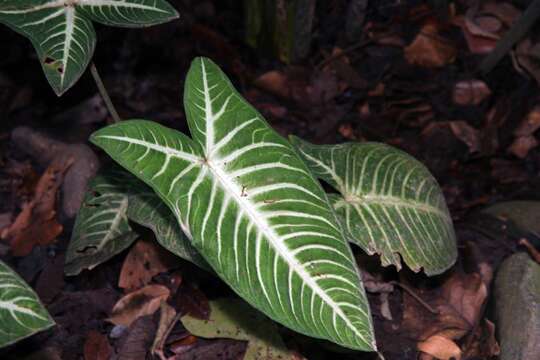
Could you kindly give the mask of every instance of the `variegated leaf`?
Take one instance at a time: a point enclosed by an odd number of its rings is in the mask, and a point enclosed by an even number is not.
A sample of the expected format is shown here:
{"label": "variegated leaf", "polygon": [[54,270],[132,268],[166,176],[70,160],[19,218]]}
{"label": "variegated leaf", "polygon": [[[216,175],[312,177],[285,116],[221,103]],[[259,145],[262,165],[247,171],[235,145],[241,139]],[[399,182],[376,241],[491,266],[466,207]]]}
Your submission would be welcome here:
{"label": "variegated leaf", "polygon": [[133,221],[152,230],[156,236],[156,240],[165,248],[174,254],[185,260],[189,261],[206,270],[210,271],[212,270],[196,249],[192,246],[190,241],[180,227],[174,215],[161,199],[156,194],[153,190],[139,180],[134,178],[134,181],[130,181],[129,196],[129,202],[127,214],[128,218]]}
{"label": "variegated leaf", "polygon": [[129,27],[144,26],[162,23],[175,18],[179,15],[166,1],[160,0],[1,0],[0,5],[0,21],[30,39],[35,48],[48,81],[59,96],[69,89],[82,75],[92,57],[96,42],[96,36],[91,19],[108,25]]}
{"label": "variegated leaf", "polygon": [[4,262],[0,261],[0,348],[7,346],[36,333],[47,329],[55,325],[54,321],[46,310],[33,290],[12,270],[7,266]]}
{"label": "variegated leaf", "polygon": [[291,140],[314,173],[337,190],[341,196],[331,196],[334,207],[340,216],[349,239],[360,246],[369,254],[379,253],[383,266],[395,265],[399,271],[401,267],[400,255],[408,266],[415,271],[419,271],[422,267],[427,275],[440,274],[454,264],[457,255],[456,240],[452,221],[441,190],[436,181],[424,165],[403,151],[380,143],[349,143],[338,145],[314,145],[292,136]]}
{"label": "variegated leaf", "polygon": [[193,63],[186,80],[184,102],[192,139],[179,132],[148,121],[134,120],[112,125],[95,133],[91,140],[106,151],[110,156],[149,185],[173,211],[184,230],[192,237],[192,242],[218,274],[243,298],[270,317],[295,330],[311,336],[327,339],[352,349],[375,350],[375,345],[368,304],[356,264],[333,211],[320,185],[289,143],[270,128],[261,115],[241,97],[218,67],[208,59],[198,58]]}
{"label": "variegated leaf", "polygon": [[67,275],[75,275],[84,269],[91,269],[114,256],[132,244],[138,235],[129,226],[129,220],[151,229],[154,233],[158,242],[164,247],[176,255],[201,267],[208,270],[209,266],[194,248],[179,226],[173,214],[150,188],[132,175],[122,170],[115,169],[99,175],[92,181],[76,220],[71,241],[68,250],[65,269]]}
{"label": "variegated leaf", "polygon": [[110,176],[97,175],[89,185],[90,190],[86,195],[75,222],[69,246],[66,255],[66,261],[64,269],[66,275],[76,275],[85,269],[92,269],[130,246],[137,239],[137,234],[133,232],[129,224],[127,215],[128,205],[128,195],[122,189],[116,180]]}

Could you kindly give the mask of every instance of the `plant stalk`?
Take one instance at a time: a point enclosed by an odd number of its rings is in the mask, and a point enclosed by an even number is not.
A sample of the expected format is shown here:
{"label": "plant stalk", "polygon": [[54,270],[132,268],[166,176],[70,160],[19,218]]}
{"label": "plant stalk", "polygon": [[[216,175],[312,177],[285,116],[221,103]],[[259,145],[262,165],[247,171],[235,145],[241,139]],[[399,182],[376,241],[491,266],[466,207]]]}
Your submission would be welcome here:
{"label": "plant stalk", "polygon": [[121,121],[121,119],[106,89],[104,84],[94,63],[92,62],[90,66],[90,70],[95,82],[101,96],[109,112],[112,117],[113,123],[117,123]]}

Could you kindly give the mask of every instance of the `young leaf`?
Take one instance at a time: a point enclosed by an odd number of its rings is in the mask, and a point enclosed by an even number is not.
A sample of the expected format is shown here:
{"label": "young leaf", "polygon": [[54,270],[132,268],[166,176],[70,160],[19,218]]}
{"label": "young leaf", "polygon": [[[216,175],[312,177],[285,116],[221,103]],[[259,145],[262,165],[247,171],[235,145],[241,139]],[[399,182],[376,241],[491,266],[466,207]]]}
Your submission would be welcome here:
{"label": "young leaf", "polygon": [[359,245],[369,254],[380,253],[383,266],[392,265],[401,268],[400,255],[412,270],[417,271],[423,268],[427,275],[440,274],[454,264],[457,254],[456,241],[453,225],[442,193],[436,181],[423,164],[404,152],[381,143],[350,143],[338,145],[314,145],[295,137],[291,137],[292,142],[310,167],[313,173],[336,189],[342,196],[331,196],[333,204],[341,219],[350,241]]}
{"label": "young leaf", "polygon": [[36,333],[47,329],[55,325],[54,321],[40,302],[36,294],[16,273],[7,266],[4,262],[0,261],[0,348],[7,346]]}
{"label": "young leaf", "polygon": [[0,23],[4,23],[15,31],[29,38],[36,50],[43,69],[49,82],[59,97],[66,91],[80,78],[92,57],[96,42],[96,35],[91,20],[108,25],[131,27],[152,25],[162,23],[178,17],[177,13],[165,0],[2,0],[0,4]]}
{"label": "young leaf", "polygon": [[128,195],[122,191],[116,180],[110,176],[97,175],[89,185],[90,190],[86,195],[76,219],[70,243],[66,254],[65,275],[76,275],[85,269],[91,269],[124,250],[133,243],[137,237],[136,233],[132,231],[127,218],[128,200]]}
{"label": "young leaf", "polygon": [[187,77],[184,98],[188,122],[193,140],[179,132],[148,121],[138,120],[127,121],[101,129],[92,136],[92,142],[104,149],[111,157],[148,184],[174,212],[183,229],[191,236],[192,242],[216,272],[243,298],[272,318],[295,330],[311,336],[324,338],[353,349],[374,350],[375,346],[369,308],[356,264],[333,211],[320,185],[288,142],[271,129],[259,113],[244,100],[217,66],[208,59],[198,58],[193,63]]}

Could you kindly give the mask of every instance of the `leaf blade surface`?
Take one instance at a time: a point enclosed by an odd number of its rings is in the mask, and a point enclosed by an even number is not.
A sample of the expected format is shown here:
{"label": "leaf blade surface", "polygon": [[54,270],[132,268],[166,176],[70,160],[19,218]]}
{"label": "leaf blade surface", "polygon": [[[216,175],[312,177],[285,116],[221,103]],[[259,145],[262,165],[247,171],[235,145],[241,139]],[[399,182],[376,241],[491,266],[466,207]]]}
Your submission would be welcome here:
{"label": "leaf blade surface", "polygon": [[7,346],[36,333],[47,329],[55,325],[54,321],[40,302],[35,292],[11,269],[7,266],[4,262],[0,261],[0,348]]}
{"label": "leaf blade surface", "polygon": [[360,246],[369,254],[380,253],[383,266],[395,265],[399,271],[401,267],[400,254],[408,266],[416,272],[423,268],[427,275],[440,274],[453,265],[457,256],[456,241],[452,221],[442,193],[436,181],[423,164],[404,152],[386,145],[377,143],[351,143],[336,145],[314,145],[293,136],[291,140],[315,174],[336,189],[341,196],[331,196],[334,207],[338,213],[349,240]]}

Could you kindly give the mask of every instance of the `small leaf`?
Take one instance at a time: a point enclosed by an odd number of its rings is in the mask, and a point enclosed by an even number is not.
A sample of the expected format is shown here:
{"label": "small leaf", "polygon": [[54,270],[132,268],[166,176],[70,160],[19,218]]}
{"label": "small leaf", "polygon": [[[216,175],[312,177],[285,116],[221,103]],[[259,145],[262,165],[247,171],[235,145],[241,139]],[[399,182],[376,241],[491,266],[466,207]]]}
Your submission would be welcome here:
{"label": "small leaf", "polygon": [[293,354],[286,347],[280,336],[276,325],[243,301],[238,299],[220,299],[210,302],[211,311],[209,320],[203,320],[187,315],[182,317],[181,320],[184,326],[191,334],[206,338],[224,338],[248,341],[248,346],[243,360],[250,360],[265,359],[269,360],[276,359],[293,359]]}
{"label": "small leaf", "polygon": [[198,58],[193,63],[187,76],[184,95],[185,110],[192,138],[152,122],[141,120],[125,121],[102,129],[92,135],[91,141],[103,149],[115,160],[151,187],[172,211],[194,246],[222,279],[247,301],[276,321],[307,335],[327,339],[352,349],[371,350],[376,349],[368,303],[356,263],[335,215],[321,186],[289,143],[270,127],[258,112],[240,96],[224,73],[210,59]]}
{"label": "small leaf", "polygon": [[80,78],[92,58],[96,44],[96,35],[91,20],[108,25],[131,27],[146,26],[162,23],[178,17],[177,12],[165,1],[159,0],[41,0],[2,0],[0,4],[0,23],[4,23],[15,31],[29,38],[36,50],[43,69],[50,84],[59,97],[66,91]]}
{"label": "small leaf", "polygon": [[154,233],[158,242],[172,253],[209,271],[209,266],[193,247],[174,218],[174,214],[162,203],[152,189],[133,176],[126,172],[115,168],[99,175],[90,183],[88,192],[76,220],[70,244],[68,248],[66,264],[66,275],[75,275],[84,269],[91,269],[122,251],[131,245],[138,236],[129,225],[129,220],[150,228]]}
{"label": "small leaf", "polygon": [[114,179],[110,177],[96,176],[89,185],[91,191],[87,193],[76,219],[70,243],[66,255],[65,275],[76,275],[85,269],[91,269],[124,250],[134,242],[138,235],[133,232],[128,222],[127,214],[128,200],[127,194],[121,192]]}
{"label": "small leaf", "polygon": [[0,348],[7,346],[36,333],[47,329],[55,325],[54,321],[43,306],[34,291],[12,270],[4,263],[0,260]]}
{"label": "small leaf", "polygon": [[331,199],[345,229],[350,241],[357,244],[369,254],[380,253],[382,266],[395,265],[399,271],[401,267],[399,254],[413,271],[418,271],[423,268],[427,275],[440,274],[454,264],[457,254],[456,241],[453,225],[442,193],[436,181],[423,164],[404,152],[386,145],[377,143],[349,143],[338,145],[314,145],[292,136],[291,140],[310,167],[313,173],[336,189],[342,196],[332,195]]}

